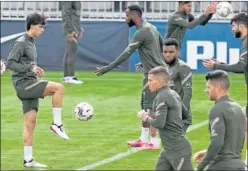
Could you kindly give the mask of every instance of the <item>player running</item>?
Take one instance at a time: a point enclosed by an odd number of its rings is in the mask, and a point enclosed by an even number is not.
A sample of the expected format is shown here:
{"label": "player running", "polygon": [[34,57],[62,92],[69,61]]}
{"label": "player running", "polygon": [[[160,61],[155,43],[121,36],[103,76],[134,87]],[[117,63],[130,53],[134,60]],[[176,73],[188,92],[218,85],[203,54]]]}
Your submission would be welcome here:
{"label": "player running", "polygon": [[214,107],[210,110],[209,117],[209,125],[210,137],[211,141],[209,146],[207,150],[200,151],[194,155],[194,160],[201,163],[197,166],[197,170],[203,170],[209,164],[208,170],[245,170],[244,164],[241,158],[241,154],[244,143],[245,137],[246,122],[245,121],[245,115],[240,105],[232,101],[228,95],[228,91],[230,83],[227,73],[225,71],[217,70],[211,72],[207,74],[206,79],[206,91],[211,101],[215,101]]}
{"label": "player running", "polygon": [[148,77],[148,85],[151,92],[157,92],[157,95],[154,101],[153,107],[151,111],[147,112],[142,111],[138,113],[138,117],[143,121],[146,122],[153,127],[158,129],[162,141],[163,149],[159,157],[156,165],[155,170],[193,170],[191,162],[191,145],[187,139],[184,135],[182,119],[182,104],[180,96],[173,90],[169,89],[169,81],[170,75],[168,69],[164,67],[156,67],[150,71]]}
{"label": "player running", "polygon": [[36,162],[33,158],[33,138],[34,130],[36,126],[36,119],[39,106],[39,98],[43,98],[46,96],[53,96],[52,102],[53,108],[53,112],[54,122],[51,124],[50,129],[59,136],[64,139],[68,140],[69,138],[65,132],[62,124],[61,113],[62,104],[63,96],[63,85],[53,82],[40,79],[36,77],[44,77],[44,70],[37,66],[37,53],[35,45],[34,38],[41,36],[43,33],[46,20],[44,16],[36,13],[28,15],[26,19],[27,26],[27,30],[26,34],[17,39],[14,43],[8,57],[7,62],[7,68],[13,71],[12,74],[12,80],[16,93],[18,97],[22,102],[22,107],[24,115],[24,129],[23,133],[24,151],[24,167],[47,167],[46,165]]}
{"label": "player running", "polygon": [[[155,26],[147,22],[142,19],[142,12],[141,8],[137,5],[132,5],[127,8],[126,13],[126,21],[129,27],[135,26],[137,29],[132,40],[128,46],[125,50],[115,61],[110,64],[106,66],[100,67],[95,73],[99,76],[104,74],[108,72],[119,65],[130,57],[133,52],[137,49],[139,53],[140,59],[144,69],[144,73],[143,86],[141,101],[141,108],[145,110],[152,108],[153,101],[156,95],[155,93],[151,93],[146,85],[147,83],[148,71],[157,66],[166,66],[166,65],[163,59],[162,50],[163,43],[160,35]],[[137,141],[128,142],[128,145],[135,147],[140,147],[145,144],[148,140],[149,136],[149,126],[147,123],[143,123],[142,126],[141,136]],[[158,149],[159,147],[153,144],[150,148]],[[156,140],[153,141],[156,142]]]}

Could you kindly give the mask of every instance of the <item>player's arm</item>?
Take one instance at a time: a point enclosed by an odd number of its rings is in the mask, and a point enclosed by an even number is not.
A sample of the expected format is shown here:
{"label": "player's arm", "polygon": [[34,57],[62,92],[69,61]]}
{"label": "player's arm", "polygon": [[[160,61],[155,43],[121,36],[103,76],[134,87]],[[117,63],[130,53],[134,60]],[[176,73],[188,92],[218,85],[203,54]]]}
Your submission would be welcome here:
{"label": "player's arm", "polygon": [[231,65],[225,64],[221,64],[215,63],[213,67],[214,70],[218,69],[223,70],[229,72],[231,72],[242,73],[243,71],[244,66],[247,65],[247,51],[244,51],[240,56],[239,61],[236,63]]}
{"label": "player's arm", "polygon": [[201,23],[205,20],[206,20],[207,16],[208,15],[202,14],[200,17],[190,22],[184,19],[179,15],[176,15],[172,16],[171,20],[171,24],[177,25],[185,28],[192,29]]}
{"label": "player's arm", "polygon": [[208,20],[212,20],[211,19],[213,15],[214,14],[209,14],[205,20],[201,23],[199,24],[204,26],[210,21]]}
{"label": "player's arm", "polygon": [[71,19],[72,13],[72,3],[74,2],[70,1],[63,1],[62,4],[62,19],[64,20],[61,20],[65,23],[63,23],[64,25],[64,29],[66,34],[71,33],[74,31],[72,23],[72,17]]}
{"label": "player's arm", "polygon": [[25,50],[25,42],[15,42],[13,45],[8,57],[7,62],[7,68],[13,71],[20,72],[28,72],[32,70],[33,65],[31,64],[19,63],[20,59],[24,54]]}
{"label": "player's arm", "polygon": [[139,48],[139,47],[143,42],[146,36],[144,32],[144,29],[143,31],[139,31],[135,33],[133,38],[126,49],[122,53],[117,59],[110,64],[108,66],[109,70],[111,70],[119,65],[128,59],[135,50]]}
{"label": "player's arm", "polygon": [[[188,111],[190,107],[190,103],[192,96],[192,71],[190,67],[186,65],[182,65],[181,67],[180,65],[179,72],[179,78],[181,82],[181,86],[183,91],[183,95],[184,94],[182,98],[183,105],[185,106]],[[184,115],[189,113],[190,112],[186,113],[183,112]],[[184,116],[184,118],[188,118],[188,116]]]}
{"label": "player's arm", "polygon": [[[211,18],[212,18],[213,14],[209,14],[205,20],[201,23],[199,24],[205,26]],[[189,22],[192,22],[194,19],[195,21],[195,19],[194,15],[190,14],[188,14],[188,18]]]}
{"label": "player's arm", "polygon": [[224,119],[222,115],[219,111],[219,110],[215,108],[210,111],[209,117],[210,125],[211,141],[204,158],[203,159],[199,164],[197,167],[197,170],[203,170],[218,153],[221,149],[224,143],[225,133],[225,126]]}
{"label": "player's arm", "polygon": [[164,97],[159,96],[157,99],[157,104],[154,115],[153,114],[153,118],[149,117],[148,118],[146,121],[147,122],[154,128],[160,129],[158,128],[164,128],[165,124],[166,124],[166,120],[167,116],[168,106],[166,102]]}

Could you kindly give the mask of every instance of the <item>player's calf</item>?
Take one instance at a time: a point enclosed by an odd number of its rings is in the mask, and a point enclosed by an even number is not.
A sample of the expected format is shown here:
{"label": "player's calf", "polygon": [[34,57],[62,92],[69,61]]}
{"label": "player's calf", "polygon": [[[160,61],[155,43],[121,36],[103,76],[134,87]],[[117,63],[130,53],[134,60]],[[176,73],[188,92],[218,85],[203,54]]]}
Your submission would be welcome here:
{"label": "player's calf", "polygon": [[30,111],[26,113],[25,112],[24,119],[24,132],[23,130],[24,144],[26,146],[31,146],[32,144],[33,138],[33,134],[36,124],[36,111],[34,110],[32,110]]}
{"label": "player's calf", "polygon": [[35,167],[39,165],[37,163],[33,161],[33,151],[32,147],[33,141],[33,134],[36,124],[36,110],[30,110],[24,114],[24,127],[23,134],[24,152],[24,166],[27,167]]}
{"label": "player's calf", "polygon": [[62,84],[53,82],[48,82],[47,86],[44,92],[44,96],[53,96],[52,100],[53,112],[54,122],[51,124],[50,129],[51,131],[55,133],[60,137],[67,140],[69,139],[68,135],[65,132],[64,128],[62,124],[62,116],[61,118],[62,105],[64,89],[64,87]]}

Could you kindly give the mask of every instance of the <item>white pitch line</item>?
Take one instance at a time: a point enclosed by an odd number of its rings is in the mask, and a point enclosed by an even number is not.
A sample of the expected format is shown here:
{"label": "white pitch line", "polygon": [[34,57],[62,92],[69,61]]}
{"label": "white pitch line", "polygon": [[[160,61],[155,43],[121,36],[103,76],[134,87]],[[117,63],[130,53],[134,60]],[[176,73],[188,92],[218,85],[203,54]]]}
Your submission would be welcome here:
{"label": "white pitch line", "polygon": [[[132,148],[132,149],[122,153],[120,153],[116,155],[111,157],[95,163],[87,165],[81,168],[77,169],[78,170],[89,170],[97,167],[100,166],[107,164],[125,157],[135,153],[139,151],[141,151],[141,149]],[[186,131],[189,132],[190,132],[204,126],[208,124],[208,120],[206,120],[197,124],[195,124],[189,127],[190,128]]]}

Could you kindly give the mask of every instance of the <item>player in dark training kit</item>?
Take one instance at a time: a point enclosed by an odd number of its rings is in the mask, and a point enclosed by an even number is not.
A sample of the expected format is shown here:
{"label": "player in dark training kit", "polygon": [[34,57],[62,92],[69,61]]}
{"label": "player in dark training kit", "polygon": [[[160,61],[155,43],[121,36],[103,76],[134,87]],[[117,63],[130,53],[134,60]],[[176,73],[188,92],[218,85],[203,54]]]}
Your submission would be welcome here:
{"label": "player in dark training kit", "polygon": [[170,88],[174,90],[179,94],[184,105],[187,109],[189,113],[183,113],[182,119],[184,124],[183,127],[185,134],[188,128],[192,123],[192,116],[190,107],[190,103],[192,96],[192,71],[190,67],[183,61],[179,59],[180,49],[179,45],[176,39],[171,38],[164,40],[163,52],[164,58],[166,63],[168,64],[170,73],[170,79],[169,84]]}
{"label": "player in dark training kit", "polygon": [[[218,61],[212,59],[210,60],[204,60],[203,63],[204,66],[210,69],[220,69],[229,72],[244,73],[245,80],[247,89],[246,87],[247,92],[245,93],[248,93],[248,62],[247,47],[248,49],[247,43],[248,39],[247,31],[248,27],[247,22],[248,24],[248,15],[244,13],[241,13],[235,16],[231,19],[232,31],[235,35],[236,38],[241,38],[242,40],[242,49],[239,60],[237,63],[230,65],[222,63]],[[248,103],[246,106],[246,115],[248,118]],[[247,155],[248,151],[246,149],[246,165],[248,160]],[[247,143],[247,149],[248,147],[248,141]]]}
{"label": "player in dark training kit", "polygon": [[62,1],[61,4],[62,8],[61,13],[62,11],[62,18],[63,30],[66,43],[65,45],[64,66],[64,76],[63,81],[64,83],[81,84],[84,82],[79,80],[78,79],[75,75],[75,63],[77,54],[78,44],[79,39],[82,37],[84,31],[82,27],[81,29],[80,23],[81,7],[81,2],[77,1]]}
{"label": "player in dark training kit", "polygon": [[[180,48],[178,43],[176,39],[172,38],[169,38],[164,41],[163,49],[163,53],[164,59],[167,64],[169,68],[170,74],[170,80],[169,84],[170,88],[176,91],[180,96],[182,100],[184,105],[187,109],[187,113],[182,113],[183,123],[184,123],[183,128],[185,134],[188,128],[192,123],[192,116],[190,107],[190,103],[192,96],[192,71],[190,67],[183,61],[179,59]],[[140,65],[139,69],[143,69]]]}
{"label": "player in dark training kit", "polygon": [[179,1],[179,9],[170,16],[168,20],[167,33],[166,31],[165,39],[170,38],[174,38],[178,41],[179,45],[180,48],[187,29],[192,29],[198,25],[206,25],[211,18],[212,18],[212,14],[215,13],[216,9],[215,5],[213,4],[207,7],[205,10],[204,14],[202,14],[199,18],[195,19],[194,20],[194,16],[191,14],[190,14],[192,6],[192,2],[190,1]]}
{"label": "player in dark training kit", "polygon": [[[147,22],[142,19],[142,11],[140,7],[136,5],[132,5],[127,8],[126,13],[126,21],[129,27],[136,26],[137,30],[134,35],[132,40],[128,46],[125,50],[115,61],[108,65],[103,67],[98,68],[98,69],[95,73],[99,76],[104,74],[108,72],[129,58],[134,51],[138,49],[139,54],[141,62],[143,66],[144,72],[143,89],[142,93],[141,108],[145,110],[152,108],[153,101],[156,95],[155,93],[151,93],[146,85],[147,81],[148,72],[153,68],[157,66],[166,66],[163,58],[162,51],[163,42],[161,37],[155,26]],[[140,147],[148,141],[149,135],[149,125],[144,122],[142,126],[141,137],[136,141],[127,142],[129,146]],[[151,148],[155,148],[153,145]],[[156,141],[151,140],[155,143]]]}
{"label": "player in dark training kit", "polygon": [[50,127],[50,129],[64,139],[69,139],[63,128],[61,116],[61,110],[63,98],[63,85],[53,82],[39,79],[38,77],[43,77],[44,73],[43,69],[37,66],[37,54],[35,45],[34,38],[39,37],[44,32],[45,16],[35,13],[28,15],[26,20],[27,26],[27,30],[26,34],[17,39],[14,43],[8,57],[7,62],[7,68],[12,70],[12,81],[18,97],[22,102],[22,106],[24,115],[24,129],[23,133],[24,151],[24,167],[48,167],[33,160],[33,151],[32,147],[33,143],[33,136],[34,130],[36,126],[36,119],[39,106],[39,98],[43,98],[46,96],[53,96],[52,102],[53,110],[54,121]]}
{"label": "player in dark training kit", "polygon": [[248,59],[247,54],[247,41],[248,41],[247,37],[248,37],[247,33],[248,25],[247,26],[248,20],[248,15],[244,13],[242,13],[235,16],[231,19],[232,31],[235,35],[236,38],[241,38],[242,40],[242,49],[240,57],[238,62],[235,64],[230,65],[222,63],[213,59],[203,61],[203,65],[208,68],[211,69],[218,69],[230,72],[244,73],[246,85],[248,85],[248,67],[247,63]]}
{"label": "player in dark training kit", "polygon": [[230,83],[228,76],[226,72],[221,70],[217,70],[211,72],[207,74],[206,79],[206,91],[211,101],[215,101],[214,108],[210,109],[209,116],[209,125],[210,137],[211,141],[209,146],[207,150],[200,151],[194,155],[194,160],[201,163],[197,166],[197,170],[203,170],[209,164],[208,170],[245,170],[244,164],[241,158],[242,149],[244,145],[246,124],[245,115],[240,105],[232,101],[228,95],[228,91]]}
{"label": "player in dark training kit", "polygon": [[193,170],[191,162],[191,145],[187,139],[184,135],[182,117],[182,104],[180,96],[173,90],[169,89],[169,79],[170,75],[168,69],[160,66],[156,67],[149,72],[148,79],[148,85],[151,92],[157,92],[157,95],[154,101],[152,110],[148,112],[142,111],[138,113],[138,117],[143,121],[149,123],[153,127],[158,129],[162,143],[163,149],[159,157],[156,165],[155,170]]}

